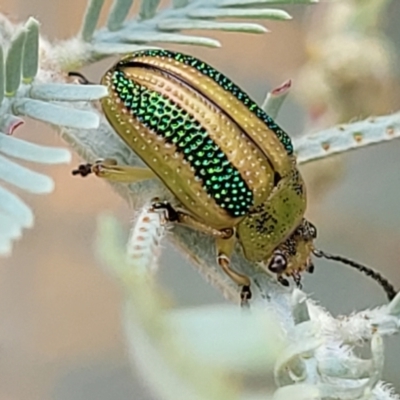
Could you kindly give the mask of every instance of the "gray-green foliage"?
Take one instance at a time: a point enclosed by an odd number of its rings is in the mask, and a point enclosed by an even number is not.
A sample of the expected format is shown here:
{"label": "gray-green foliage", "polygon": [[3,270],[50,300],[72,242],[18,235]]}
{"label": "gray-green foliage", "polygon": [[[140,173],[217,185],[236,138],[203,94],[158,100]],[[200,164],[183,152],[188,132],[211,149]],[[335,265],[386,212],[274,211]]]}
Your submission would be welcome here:
{"label": "gray-green foliage", "polygon": [[[142,212],[135,220],[127,261],[114,225],[109,222],[101,224],[99,237],[101,256],[126,292],[124,321],[128,343],[143,374],[160,398],[220,399],[227,398],[254,399],[267,398],[265,394],[241,392],[231,375],[245,370],[263,374],[273,362],[275,380],[279,389],[274,393],[273,399],[365,398],[396,399],[387,387],[379,382],[382,370],[383,351],[382,336],[397,333],[399,325],[399,295],[387,306],[358,313],[346,319],[336,319],[312,302],[299,290],[286,291],[267,275],[249,263],[238,252],[234,257],[235,267],[249,275],[257,285],[253,306],[257,315],[237,316],[236,308],[174,312],[165,306],[165,299],[153,279],[165,229],[162,220],[147,205],[154,195],[169,198],[170,194],[158,181],[129,185],[114,185],[118,192],[129,200],[136,212]],[[149,47],[148,43],[181,43],[218,47],[221,43],[210,37],[184,34],[179,31],[194,29],[262,33],[267,31],[263,24],[241,21],[246,18],[289,19],[289,13],[269,6],[285,4],[310,4],[316,1],[298,0],[173,0],[170,7],[159,9],[159,1],[141,0],[139,15],[128,18],[133,0],[115,0],[110,10],[106,25],[96,30],[104,0],[93,0],[89,2],[79,37],[52,45],[41,46],[37,22],[31,18],[23,27],[16,27],[0,15],[0,89],[0,162],[0,178],[34,193],[48,192],[54,187],[51,179],[9,160],[8,156],[44,163],[68,162],[70,156],[68,151],[40,146],[8,136],[23,121],[20,117],[29,116],[51,124],[61,132],[63,138],[86,160],[111,157],[122,163],[135,165],[140,163],[137,157],[121,142],[90,101],[106,95],[105,87],[95,85],[81,86],[66,84],[65,77],[50,73],[44,65],[55,65],[65,73],[73,66],[83,66],[99,58]],[[334,128],[301,137],[295,143],[298,160],[303,162],[398,137],[399,114],[395,114]],[[237,299],[237,290],[218,269],[210,238],[177,226],[169,235],[170,239],[190,255],[196,267],[230,298]],[[0,187],[0,253],[10,252],[11,241],[21,236],[21,229],[33,225],[33,214],[29,207],[10,191]],[[140,254],[135,254],[135,232],[143,221],[151,221],[151,226],[146,226],[147,243]],[[271,93],[263,107],[276,116],[287,91]],[[360,340],[370,343],[371,357],[361,360],[351,350]],[[277,342],[276,333],[282,339],[283,347],[269,348],[270,344]],[[248,329],[242,330],[231,328],[245,323]],[[233,16],[240,20],[236,22],[222,20]],[[243,357],[235,358],[235,352],[245,352]],[[39,49],[45,49],[42,58],[38,60]],[[224,340],[227,331],[232,341]],[[213,339],[220,343],[213,349]]]}

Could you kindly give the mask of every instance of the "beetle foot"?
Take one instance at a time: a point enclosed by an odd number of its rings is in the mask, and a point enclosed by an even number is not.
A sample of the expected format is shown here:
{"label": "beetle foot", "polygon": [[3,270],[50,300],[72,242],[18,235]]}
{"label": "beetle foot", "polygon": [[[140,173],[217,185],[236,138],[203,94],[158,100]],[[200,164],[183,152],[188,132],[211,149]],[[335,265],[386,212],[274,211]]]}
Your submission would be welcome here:
{"label": "beetle foot", "polygon": [[281,276],[277,276],[279,277],[277,279],[280,284],[286,287],[289,287],[290,283],[289,285],[289,281]]}
{"label": "beetle foot", "polygon": [[80,164],[76,170],[75,168],[72,172],[72,175],[80,175],[81,177],[85,177],[92,173],[94,171],[92,170],[93,164],[87,163],[85,164]]}
{"label": "beetle foot", "polygon": [[297,271],[293,271],[293,272],[292,276],[295,283],[297,287],[297,288],[302,289],[301,278],[301,276],[299,272]]}
{"label": "beetle foot", "polygon": [[249,301],[252,297],[252,294],[249,286],[246,285],[241,287],[240,298],[240,306],[243,308],[249,308]]}
{"label": "beetle foot", "polygon": [[165,210],[166,212],[166,217],[169,222],[174,222],[179,221],[179,216],[178,212],[174,209],[170,203],[166,201],[161,201],[157,198],[154,198],[152,202],[152,208],[158,210]]}
{"label": "beetle foot", "polygon": [[307,267],[307,269],[306,269],[308,273],[313,273],[315,268],[313,262],[312,264],[311,260]]}

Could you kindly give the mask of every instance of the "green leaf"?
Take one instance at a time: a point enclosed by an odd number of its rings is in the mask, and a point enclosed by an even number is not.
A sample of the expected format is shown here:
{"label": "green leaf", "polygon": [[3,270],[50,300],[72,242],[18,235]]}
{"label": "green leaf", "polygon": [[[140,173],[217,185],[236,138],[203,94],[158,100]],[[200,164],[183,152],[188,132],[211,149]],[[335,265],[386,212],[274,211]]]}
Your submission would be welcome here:
{"label": "green leaf", "polygon": [[291,80],[288,80],[278,87],[274,89],[268,93],[264,102],[261,107],[271,118],[276,119],[277,116],[281,107],[289,92],[291,85]]}
{"label": "green leaf", "polygon": [[119,30],[122,26],[125,19],[126,18],[133,3],[133,0],[115,0],[112,8],[108,17],[107,26],[110,31],[115,31]]}
{"label": "green leaf", "polygon": [[189,0],[173,0],[172,3],[173,3],[173,7],[176,8],[181,8],[185,7],[189,4]]}
{"label": "green leaf", "polygon": [[309,4],[318,3],[320,0],[223,0],[217,4],[221,7],[247,7],[264,5],[281,4]]}
{"label": "green leaf", "polygon": [[230,22],[223,22],[204,20],[182,19],[163,19],[157,25],[159,29],[165,31],[196,30],[208,30],[229,31],[236,32],[259,33],[265,33],[269,31],[261,25],[252,23]]}
{"label": "green leaf", "polygon": [[39,65],[39,22],[31,17],[25,25],[26,31],[26,38],[23,53],[22,75],[24,83],[29,83],[33,80],[36,75],[38,71]]}
{"label": "green leaf", "polygon": [[33,98],[49,101],[53,100],[62,101],[90,101],[99,99],[108,96],[108,91],[107,87],[100,85],[87,85],[63,84],[47,83],[49,84],[34,84],[31,88],[29,94]]}
{"label": "green leaf", "polygon": [[47,164],[69,163],[71,159],[71,154],[67,149],[50,147],[39,145],[7,135],[0,133],[0,152],[13,157],[23,159],[28,161],[37,162]]}
{"label": "green leaf", "polygon": [[32,193],[41,194],[51,192],[54,188],[54,183],[52,179],[42,174],[40,174],[11,161],[0,155],[0,173],[1,179],[13,185]]}
{"label": "green leaf", "polygon": [[32,118],[37,119],[53,124],[61,126],[66,126],[74,128],[89,129],[96,129],[99,124],[99,117],[93,112],[78,110],[70,107],[66,107],[37,100],[26,98],[24,99],[17,99],[14,103],[14,111],[20,114],[28,116]]}
{"label": "green leaf", "polygon": [[4,85],[5,81],[5,73],[4,58],[3,49],[1,45],[0,48],[0,107],[4,98],[4,93],[5,89]]}
{"label": "green leaf", "polygon": [[156,13],[160,0],[142,0],[140,9],[139,14],[140,18],[143,20],[149,19],[153,18]]}
{"label": "green leaf", "polygon": [[294,140],[295,153],[297,154],[297,162],[301,164],[309,162],[361,147],[376,144],[395,139],[400,138],[400,113],[396,113],[391,115],[371,118],[353,123],[340,125],[303,136]]}
{"label": "green leaf", "polygon": [[214,19],[223,18],[253,18],[262,19],[285,20],[293,19],[286,11],[274,9],[259,9],[255,10],[247,9],[242,9],[228,8],[224,9],[206,8],[200,8],[189,11],[187,15],[193,18],[210,18]]}
{"label": "green leaf", "polygon": [[6,94],[8,96],[13,96],[16,92],[21,82],[22,62],[22,57],[23,51],[26,35],[26,29],[20,29],[11,40],[10,46],[6,58],[5,68],[5,72],[6,82],[5,80]]}
{"label": "green leaf", "polygon": [[6,213],[14,218],[21,226],[25,228],[29,228],[33,226],[34,218],[32,211],[19,197],[6,190],[0,186],[0,210]]}
{"label": "green leaf", "polygon": [[203,37],[196,36],[192,36],[180,34],[165,33],[149,32],[132,32],[132,33],[125,35],[124,38],[127,41],[137,43],[149,43],[154,42],[175,43],[193,45],[200,45],[208,47],[220,47],[220,44],[217,40]]}
{"label": "green leaf", "polygon": [[89,42],[91,41],[97,25],[101,10],[104,4],[104,0],[91,0],[89,4],[85,14],[83,26],[81,32],[81,36],[84,41]]}

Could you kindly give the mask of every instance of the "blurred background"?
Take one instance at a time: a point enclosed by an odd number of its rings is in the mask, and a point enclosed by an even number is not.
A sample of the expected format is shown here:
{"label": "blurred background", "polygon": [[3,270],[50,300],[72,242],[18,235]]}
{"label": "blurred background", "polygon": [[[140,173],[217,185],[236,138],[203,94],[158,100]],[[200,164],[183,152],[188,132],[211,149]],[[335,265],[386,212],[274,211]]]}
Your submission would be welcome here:
{"label": "blurred background", "polygon": [[[105,183],[95,179],[73,178],[70,171],[80,160],[75,157],[71,165],[39,169],[56,179],[56,191],[48,196],[21,195],[35,210],[37,224],[16,244],[11,258],[0,260],[0,400],[152,399],[150,394],[130,369],[120,322],[121,293],[115,282],[102,270],[93,250],[97,216],[103,212],[113,213],[128,229],[131,216],[129,208]],[[279,124],[293,136],[351,120],[399,111],[400,2],[396,0],[344,0],[329,4],[284,7],[295,17],[291,22],[264,22],[272,32],[266,35],[210,34],[222,42],[222,49],[214,50],[182,46],[178,48],[202,58],[224,72],[261,103],[267,91],[289,78],[293,79],[293,90],[279,114]],[[393,141],[306,166],[302,170],[309,188],[310,200],[308,216],[319,229],[318,246],[332,253],[342,254],[378,269],[400,289],[400,141]],[[336,315],[374,306],[386,302],[383,292],[373,281],[343,266],[317,260],[315,273],[304,278],[305,291]],[[33,16],[41,22],[42,33],[52,40],[63,40],[75,34],[79,29],[86,4],[85,0],[1,0],[0,11],[17,23]],[[168,245],[163,253],[160,279],[181,306],[192,306],[225,301],[175,250]],[[28,121],[13,134],[34,142],[58,146],[65,145],[50,128],[39,122]],[[386,339],[386,365],[384,377],[400,391],[400,337]],[[97,80],[113,60],[109,59],[84,70],[90,80]]]}

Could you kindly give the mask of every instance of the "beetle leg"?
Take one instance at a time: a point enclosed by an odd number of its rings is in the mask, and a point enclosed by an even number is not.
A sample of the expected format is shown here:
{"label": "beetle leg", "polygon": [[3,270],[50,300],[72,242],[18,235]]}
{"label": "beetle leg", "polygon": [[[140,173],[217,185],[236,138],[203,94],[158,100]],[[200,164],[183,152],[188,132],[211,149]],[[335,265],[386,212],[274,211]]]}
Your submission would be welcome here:
{"label": "beetle leg", "polygon": [[[218,254],[217,259],[218,264],[222,269],[241,289],[240,293],[241,307],[248,307],[248,301],[251,299],[252,295],[250,288],[251,283],[249,278],[245,275],[239,273],[235,271],[231,268],[230,258],[225,254],[221,252],[221,248],[218,246],[223,243],[221,239],[217,239],[216,242]],[[225,240],[226,241],[231,241],[231,239]],[[234,237],[233,243],[235,239]]]}
{"label": "beetle leg", "polygon": [[158,199],[153,199],[152,206],[155,209],[164,209],[167,213],[167,217],[168,221],[177,223],[183,225],[187,226],[196,230],[213,236],[217,238],[221,238],[225,239],[229,238],[233,235],[233,231],[229,229],[220,230],[212,228],[196,219],[196,218],[187,212],[179,209],[175,209],[169,202],[165,201],[161,201]]}
{"label": "beetle leg", "polygon": [[84,177],[92,173],[101,178],[122,183],[132,183],[157,177],[150,169],[143,167],[136,167],[125,165],[118,165],[116,161],[112,159],[106,159],[104,160],[100,160],[92,164],[82,164],[76,169],[72,171],[72,175],[80,175]]}
{"label": "beetle leg", "polygon": [[174,209],[172,205],[169,202],[156,200],[153,204],[153,208],[160,209],[165,209],[167,212],[167,217],[169,221],[178,223],[192,228],[198,231],[214,236],[216,241],[217,259],[217,263],[228,276],[237,284],[241,287],[241,306],[248,306],[248,301],[251,297],[250,285],[251,283],[249,278],[231,269],[230,257],[233,252],[236,241],[233,229],[218,230],[210,227],[197,220],[196,218],[184,211]]}

